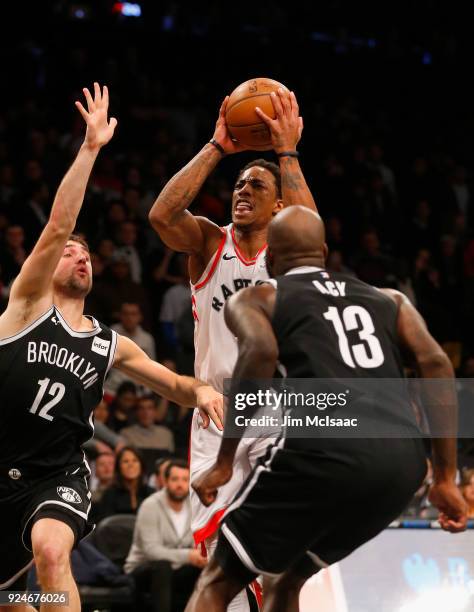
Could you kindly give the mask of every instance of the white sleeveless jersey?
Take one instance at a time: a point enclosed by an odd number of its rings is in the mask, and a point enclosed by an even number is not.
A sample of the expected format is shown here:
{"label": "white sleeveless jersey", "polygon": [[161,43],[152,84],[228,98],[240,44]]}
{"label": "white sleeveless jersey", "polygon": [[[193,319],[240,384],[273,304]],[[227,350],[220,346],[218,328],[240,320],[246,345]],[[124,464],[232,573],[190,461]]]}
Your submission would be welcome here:
{"label": "white sleeveless jersey", "polygon": [[227,327],[224,318],[224,308],[226,300],[237,291],[268,279],[265,263],[266,244],[263,246],[254,258],[249,260],[244,257],[235,241],[233,226],[231,224],[223,229],[222,239],[217,250],[197,283],[191,284],[193,309],[195,324],[194,340],[195,348],[195,376],[206,381],[218,390],[222,392],[224,379],[231,377],[237,358],[237,342]]}
{"label": "white sleeveless jersey", "polygon": [[[224,308],[226,300],[238,290],[257,284],[269,279],[265,264],[266,244],[262,247],[253,259],[246,259],[236,243],[232,223],[223,229],[222,239],[215,254],[211,259],[201,277],[195,284],[191,284],[193,312],[195,323],[194,341],[195,345],[195,373],[196,377],[207,382],[219,391],[223,390],[224,379],[231,378],[238,354],[237,341],[228,328],[224,319]],[[255,461],[264,451],[270,440],[259,440],[244,438],[237,449],[233,476],[230,482],[220,489],[214,503],[209,507],[204,506],[191,488],[192,528],[197,544],[213,534],[218,527],[218,521],[227,506],[249,473]],[[204,471],[210,468],[215,462],[220,445],[222,434],[212,422],[207,430],[200,426],[199,412],[195,410],[191,427],[190,456],[191,482]]]}

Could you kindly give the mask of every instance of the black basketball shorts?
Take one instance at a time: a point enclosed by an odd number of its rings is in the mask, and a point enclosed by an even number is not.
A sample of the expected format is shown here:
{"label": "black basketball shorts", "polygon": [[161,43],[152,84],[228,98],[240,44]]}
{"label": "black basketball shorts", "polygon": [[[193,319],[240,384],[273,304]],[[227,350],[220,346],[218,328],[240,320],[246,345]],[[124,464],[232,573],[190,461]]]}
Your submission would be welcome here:
{"label": "black basketball shorts", "polygon": [[290,568],[301,577],[310,576],[320,569],[344,558],[361,545],[374,537],[400,515],[422,482],[426,472],[426,460],[422,441],[418,439],[362,440],[353,439],[289,440],[282,439],[268,449],[265,457],[261,458],[225,514],[215,555],[218,562],[226,572],[246,581],[259,574],[278,575]]}
{"label": "black basketball shorts", "polygon": [[26,583],[26,576],[33,559],[31,536],[32,525],[40,518],[52,518],[60,520],[70,526],[75,536],[75,544],[92,530],[94,526],[87,521],[91,505],[88,483],[89,469],[83,464],[56,471],[46,477],[34,478],[20,470],[4,468],[0,469],[0,514],[1,518],[0,529],[0,589],[9,589],[14,585],[16,590],[24,590]]}

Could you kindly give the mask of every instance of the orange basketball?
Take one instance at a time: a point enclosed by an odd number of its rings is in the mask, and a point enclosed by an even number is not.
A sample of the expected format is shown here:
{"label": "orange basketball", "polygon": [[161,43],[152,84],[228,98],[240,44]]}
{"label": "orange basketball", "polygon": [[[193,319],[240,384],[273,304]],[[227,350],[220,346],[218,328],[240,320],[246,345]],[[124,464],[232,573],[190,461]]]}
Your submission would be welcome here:
{"label": "orange basketball", "polygon": [[241,143],[256,148],[264,148],[271,144],[270,132],[265,123],[261,121],[255,110],[256,106],[260,107],[262,111],[272,118],[276,117],[270,94],[280,88],[287,90],[285,86],[274,80],[267,78],[256,78],[247,81],[238,86],[230,95],[226,109],[226,122],[232,137]]}

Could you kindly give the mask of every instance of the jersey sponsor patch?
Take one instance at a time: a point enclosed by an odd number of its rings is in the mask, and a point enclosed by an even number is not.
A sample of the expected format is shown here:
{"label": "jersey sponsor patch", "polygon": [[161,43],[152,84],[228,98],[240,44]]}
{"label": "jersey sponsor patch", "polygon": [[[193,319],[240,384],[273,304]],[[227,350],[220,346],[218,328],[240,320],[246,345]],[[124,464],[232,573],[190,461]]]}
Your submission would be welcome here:
{"label": "jersey sponsor patch", "polygon": [[92,344],[92,351],[98,354],[103,356],[107,356],[109,349],[110,345],[110,341],[109,340],[105,340],[97,337],[94,337]]}
{"label": "jersey sponsor patch", "polygon": [[57,491],[58,495],[65,501],[70,503],[81,504],[82,500],[79,494],[73,489],[69,487],[62,486],[58,486]]}

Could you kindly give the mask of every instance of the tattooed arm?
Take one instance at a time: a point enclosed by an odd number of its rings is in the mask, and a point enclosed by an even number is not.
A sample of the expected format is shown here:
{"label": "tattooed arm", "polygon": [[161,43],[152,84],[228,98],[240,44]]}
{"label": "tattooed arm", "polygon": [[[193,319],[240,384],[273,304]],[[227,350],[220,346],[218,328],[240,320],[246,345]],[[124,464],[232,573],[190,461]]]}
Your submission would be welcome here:
{"label": "tattooed arm", "polygon": [[[276,154],[296,150],[296,146],[300,139],[303,127],[302,117],[299,116],[299,108],[294,93],[281,89],[276,93],[271,93],[272,100],[276,115],[275,120],[269,117],[259,109],[256,111],[269,128],[272,138],[272,144]],[[297,157],[284,156],[279,158],[282,187],[282,198],[285,207],[293,205],[301,205],[312,209],[317,212],[316,204],[307,184],[302,171]]]}
{"label": "tattooed arm", "polygon": [[[187,209],[199,192],[203,184],[220,161],[222,154],[216,146],[208,143],[190,162],[167,183],[158,197],[149,213],[150,222],[167,246],[174,250],[188,253],[195,259],[200,259],[201,267],[206,265],[217,247],[222,235],[218,226],[206,218],[193,216]],[[244,150],[243,146],[233,142],[228,132],[225,120],[225,113],[228,97],[226,97],[221,106],[213,137],[223,150],[225,154],[231,154]]]}
{"label": "tattooed arm", "polygon": [[305,179],[297,157],[281,157],[279,160],[281,174],[282,188],[282,198],[285,207],[293,205],[301,205],[310,208],[316,212],[318,212],[315,201]]}
{"label": "tattooed arm", "polygon": [[215,146],[207,143],[202,150],[181,170],[171,178],[162,190],[149,213],[149,219],[151,224],[166,245],[172,249],[190,254],[197,254],[205,252],[207,242],[217,245],[220,234],[219,227],[206,218],[193,216],[187,209],[198,193],[207,178],[220,160],[221,155]]}

